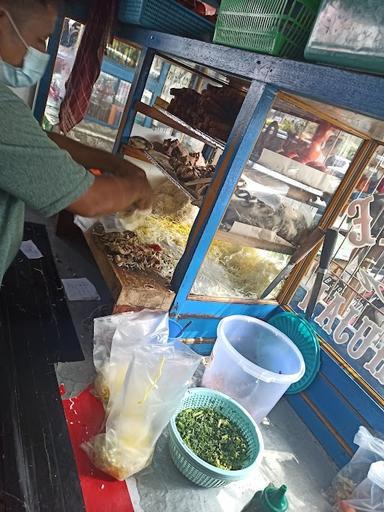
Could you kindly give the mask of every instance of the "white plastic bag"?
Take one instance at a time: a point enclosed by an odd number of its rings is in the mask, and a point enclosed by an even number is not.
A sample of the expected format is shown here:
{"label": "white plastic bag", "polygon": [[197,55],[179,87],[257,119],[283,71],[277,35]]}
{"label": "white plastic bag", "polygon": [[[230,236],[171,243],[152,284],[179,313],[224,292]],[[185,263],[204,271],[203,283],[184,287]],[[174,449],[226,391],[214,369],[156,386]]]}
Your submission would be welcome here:
{"label": "white plastic bag", "polygon": [[151,341],[167,344],[169,332],[169,315],[150,310],[143,310],[139,312],[130,312],[98,318],[94,319],[94,339],[93,360],[97,375],[94,384],[94,394],[103,401],[104,407],[108,407],[110,388],[114,385],[110,382],[119,378],[121,384],[124,377],[127,366],[125,359],[125,344],[147,342]]}
{"label": "white plastic bag", "polygon": [[384,460],[384,441],[371,434],[365,427],[361,426],[355,436],[354,443],[359,447],[350,461],[337,475],[332,484],[329,495],[332,504],[338,506],[342,500],[346,500],[350,498],[355,488],[367,477],[371,464],[378,461]]}
{"label": "white plastic bag", "polygon": [[353,512],[384,512],[384,461],[380,461],[374,463],[371,465],[366,479],[361,482],[354,491],[351,499],[344,502],[342,506],[344,510],[348,510],[348,506]]}
{"label": "white plastic bag", "polygon": [[88,218],[77,215],[75,217],[74,222],[83,232],[87,232],[91,228],[97,223],[101,223],[106,233],[111,233],[115,232],[122,233],[126,231],[134,231],[139,227],[145,223],[146,219],[151,213],[152,209],[142,210],[132,209],[127,212],[121,212],[102,216],[98,218]]}
{"label": "white plastic bag", "polygon": [[120,318],[111,341],[108,337],[103,341],[100,335],[100,325],[104,324],[107,333],[111,333],[111,326],[116,322],[110,318],[106,321],[95,321],[95,357],[95,366],[99,368],[102,376],[107,415],[106,430],[89,441],[83,447],[98,468],[118,479],[123,480],[141,470],[149,464],[157,441],[163,430],[176,410],[201,360],[199,356],[186,346],[176,341],[168,344],[168,315],[148,311],[118,315]]}

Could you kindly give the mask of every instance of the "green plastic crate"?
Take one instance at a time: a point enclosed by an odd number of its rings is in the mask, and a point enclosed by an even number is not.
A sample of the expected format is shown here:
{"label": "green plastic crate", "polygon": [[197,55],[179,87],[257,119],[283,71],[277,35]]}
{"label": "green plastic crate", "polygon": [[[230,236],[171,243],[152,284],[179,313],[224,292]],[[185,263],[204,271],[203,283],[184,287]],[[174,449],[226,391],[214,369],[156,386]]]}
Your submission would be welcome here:
{"label": "green plastic crate", "polygon": [[225,45],[277,56],[294,58],[302,55],[320,4],[320,0],[222,0],[215,31],[214,42]]}

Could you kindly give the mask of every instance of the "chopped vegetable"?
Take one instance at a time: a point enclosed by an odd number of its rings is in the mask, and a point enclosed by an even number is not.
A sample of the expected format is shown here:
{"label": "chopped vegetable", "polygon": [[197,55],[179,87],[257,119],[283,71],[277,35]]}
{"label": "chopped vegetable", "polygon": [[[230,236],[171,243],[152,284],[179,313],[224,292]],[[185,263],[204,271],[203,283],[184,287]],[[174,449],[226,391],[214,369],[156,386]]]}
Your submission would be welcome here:
{"label": "chopped vegetable", "polygon": [[218,468],[226,470],[239,470],[243,468],[248,454],[248,445],[239,428],[230,420],[218,412],[208,408],[189,408],[180,412],[176,418],[176,426],[183,440],[194,453],[203,460]]}

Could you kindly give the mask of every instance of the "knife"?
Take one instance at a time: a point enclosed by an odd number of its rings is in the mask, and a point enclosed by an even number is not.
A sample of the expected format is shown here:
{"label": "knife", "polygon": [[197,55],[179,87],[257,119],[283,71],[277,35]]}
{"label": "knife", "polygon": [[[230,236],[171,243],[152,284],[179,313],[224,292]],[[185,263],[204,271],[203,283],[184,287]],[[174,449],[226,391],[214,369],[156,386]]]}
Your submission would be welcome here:
{"label": "knife", "polygon": [[306,311],[305,315],[308,321],[311,318],[317,302],[324,276],[329,266],[331,259],[333,255],[338,235],[338,231],[329,228],[326,232],[323,246],[320,258],[320,263],[316,275],[315,283],[314,283]]}
{"label": "knife", "polygon": [[309,235],[306,240],[292,255],[287,265],[273,280],[260,296],[260,299],[265,299],[276,287],[282,280],[286,278],[296,264],[303,260],[311,251],[323,238],[325,234],[325,230],[317,226]]}

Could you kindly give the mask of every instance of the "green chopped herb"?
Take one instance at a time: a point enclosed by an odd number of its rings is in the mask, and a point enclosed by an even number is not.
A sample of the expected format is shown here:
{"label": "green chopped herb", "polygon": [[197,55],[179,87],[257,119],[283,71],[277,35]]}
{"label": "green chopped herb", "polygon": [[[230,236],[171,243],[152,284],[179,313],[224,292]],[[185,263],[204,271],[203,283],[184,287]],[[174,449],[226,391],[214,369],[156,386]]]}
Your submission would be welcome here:
{"label": "green chopped herb", "polygon": [[248,454],[248,445],[239,428],[231,421],[220,413],[208,408],[191,408],[181,411],[176,418],[176,426],[183,440],[196,455],[205,461],[221,469],[228,470],[239,470],[243,468]]}

